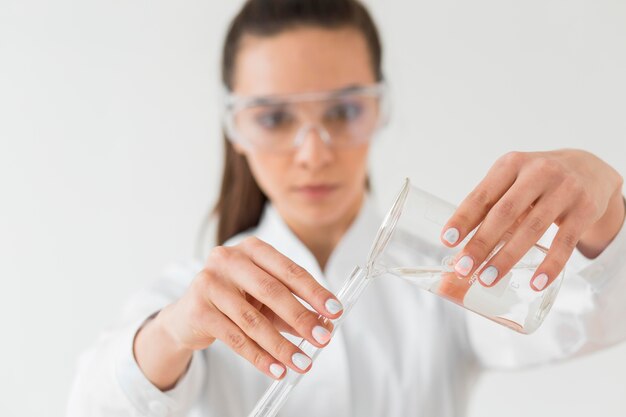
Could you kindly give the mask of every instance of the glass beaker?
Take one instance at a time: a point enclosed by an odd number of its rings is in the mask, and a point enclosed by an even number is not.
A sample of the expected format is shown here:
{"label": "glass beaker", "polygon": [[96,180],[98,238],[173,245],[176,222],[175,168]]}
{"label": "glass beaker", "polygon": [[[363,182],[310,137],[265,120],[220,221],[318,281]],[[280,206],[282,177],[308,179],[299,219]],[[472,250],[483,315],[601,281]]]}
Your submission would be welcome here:
{"label": "glass beaker", "polygon": [[544,291],[536,291],[531,288],[530,281],[535,271],[547,254],[547,249],[536,243],[510,271],[491,287],[485,287],[477,279],[478,273],[503,246],[502,241],[471,276],[462,277],[454,271],[454,261],[456,256],[473,235],[468,236],[454,248],[447,247],[440,240],[442,229],[455,211],[455,207],[437,197],[411,185],[407,179],[382,225],[369,257],[368,269],[373,270],[373,275],[392,274],[468,309],[523,334],[530,334],[540,326],[550,309],[562,283],[563,271]]}
{"label": "glass beaker", "polygon": [[[460,277],[454,272],[453,261],[455,256],[473,234],[468,236],[454,248],[447,248],[439,239],[442,229],[455,210],[454,206],[414,186],[406,179],[401,190],[379,229],[370,251],[364,267],[356,267],[337,295],[344,308],[343,314],[333,322],[334,328],[332,333],[336,332],[364,290],[374,278],[393,276],[399,277],[470,310],[523,334],[530,334],[540,326],[551,307],[562,281],[563,271],[547,289],[537,293],[530,286],[530,279],[548,251],[536,243],[513,268],[492,287],[485,287],[478,282],[476,274],[468,277]],[[274,417],[286,401],[290,393],[303,375],[287,369],[285,377],[273,383],[258,402],[248,417]],[[321,350],[305,339],[297,346],[314,360]],[[489,256],[485,263],[500,249],[500,244]],[[323,321],[330,319],[320,316]]]}

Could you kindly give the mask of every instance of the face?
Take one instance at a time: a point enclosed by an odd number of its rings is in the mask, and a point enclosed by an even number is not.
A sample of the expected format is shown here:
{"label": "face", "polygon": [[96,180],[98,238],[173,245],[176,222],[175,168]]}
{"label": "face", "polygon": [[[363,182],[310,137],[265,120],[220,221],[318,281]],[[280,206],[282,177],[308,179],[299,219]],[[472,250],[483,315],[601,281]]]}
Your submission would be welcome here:
{"label": "face", "polygon": [[[237,54],[233,78],[233,92],[239,95],[270,95],[329,91],[357,85],[369,85],[376,82],[366,41],[362,34],[353,28],[331,29],[304,27],[285,31],[272,37],[259,37],[248,35],[243,38]],[[350,147],[330,147],[322,139],[318,131],[312,129],[307,132],[299,147],[286,153],[273,153],[265,151],[251,150],[235,145],[236,151],[245,155],[257,182],[279,212],[288,222],[311,226],[329,226],[358,211],[365,189],[369,145],[365,143]]]}

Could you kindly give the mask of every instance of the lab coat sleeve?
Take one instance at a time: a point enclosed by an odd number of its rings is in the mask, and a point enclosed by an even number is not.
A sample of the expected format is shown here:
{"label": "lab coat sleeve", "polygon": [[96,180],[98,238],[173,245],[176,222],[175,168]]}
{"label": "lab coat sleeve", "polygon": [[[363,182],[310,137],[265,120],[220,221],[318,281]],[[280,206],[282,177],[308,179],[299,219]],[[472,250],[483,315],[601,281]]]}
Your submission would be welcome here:
{"label": "lab coat sleeve", "polygon": [[586,258],[576,249],[567,264],[563,283],[552,308],[541,327],[535,332],[529,335],[522,335],[490,321],[471,312],[467,313],[468,332],[472,348],[481,367],[489,369],[510,370],[560,361],[576,357],[611,346],[626,340],[626,254],[626,225],[622,225],[620,232],[603,252],[596,258],[592,260]]}
{"label": "lab coat sleeve", "polygon": [[145,377],[135,360],[133,353],[133,340],[138,329],[153,315],[166,305],[180,297],[199,268],[196,262],[170,268],[152,287],[136,295],[128,304],[118,324],[113,326],[102,334],[94,345],[79,358],[78,365],[68,403],[68,417],[100,416],[115,417],[129,416],[156,417],[169,416],[173,417],[187,415],[205,382],[206,362],[200,351],[194,353],[187,371],[172,390],[162,392]]}

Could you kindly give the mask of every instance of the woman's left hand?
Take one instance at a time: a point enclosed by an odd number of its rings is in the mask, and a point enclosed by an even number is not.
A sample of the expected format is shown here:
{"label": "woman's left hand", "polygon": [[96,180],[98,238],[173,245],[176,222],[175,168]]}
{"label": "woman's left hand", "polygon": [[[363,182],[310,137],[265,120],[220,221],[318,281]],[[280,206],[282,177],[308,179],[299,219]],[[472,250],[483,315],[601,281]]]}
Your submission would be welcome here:
{"label": "woman's left hand", "polygon": [[547,287],[558,275],[576,247],[589,259],[598,256],[617,234],[624,222],[625,212],[622,190],[623,179],[616,170],[591,153],[579,150],[566,149],[548,152],[512,152],[501,157],[492,167],[486,176],[459,206],[442,231],[441,240],[448,246],[453,247],[463,240],[473,229],[479,228],[456,258],[455,271],[461,276],[470,278],[500,242],[507,242],[478,274],[479,279],[484,286],[493,286],[504,276],[541,237],[552,223],[556,224],[559,228],[547,255],[534,274],[531,284],[534,290],[539,291]]}

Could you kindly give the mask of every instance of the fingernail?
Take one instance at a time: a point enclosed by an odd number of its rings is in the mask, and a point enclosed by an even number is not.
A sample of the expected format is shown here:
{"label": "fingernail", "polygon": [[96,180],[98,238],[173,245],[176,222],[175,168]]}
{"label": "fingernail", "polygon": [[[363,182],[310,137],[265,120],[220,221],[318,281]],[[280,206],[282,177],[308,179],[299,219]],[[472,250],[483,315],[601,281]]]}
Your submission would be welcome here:
{"label": "fingernail", "polygon": [[444,240],[451,245],[453,245],[458,241],[460,234],[459,230],[453,227],[447,229],[443,236]]}
{"label": "fingernail", "polygon": [[301,353],[298,352],[292,355],[292,361],[295,366],[302,370],[306,370],[310,365],[312,361],[311,360],[310,358],[305,355]]}
{"label": "fingernail", "polygon": [[544,273],[541,273],[533,279],[532,283],[535,288],[539,291],[543,290],[544,289],[546,285],[548,280],[548,276]]}
{"label": "fingernail", "polygon": [[480,274],[479,279],[483,284],[483,285],[488,286],[492,285],[498,275],[498,269],[494,266],[490,266],[487,268]]}
{"label": "fingernail", "polygon": [[327,343],[330,340],[331,334],[327,329],[323,327],[318,325],[313,328],[312,334],[314,338],[318,343],[323,344]]}
{"label": "fingernail", "polygon": [[344,309],[341,303],[335,299],[331,298],[326,301],[325,306],[327,310],[327,311],[334,315]]}
{"label": "fingernail", "polygon": [[278,364],[271,364],[269,369],[272,374],[273,375],[277,378],[281,377],[284,372],[285,372],[285,368],[282,366]]}
{"label": "fingernail", "polygon": [[454,268],[456,272],[460,274],[462,276],[467,276],[472,269],[474,264],[474,263],[473,259],[469,256],[467,255],[458,260]]}

